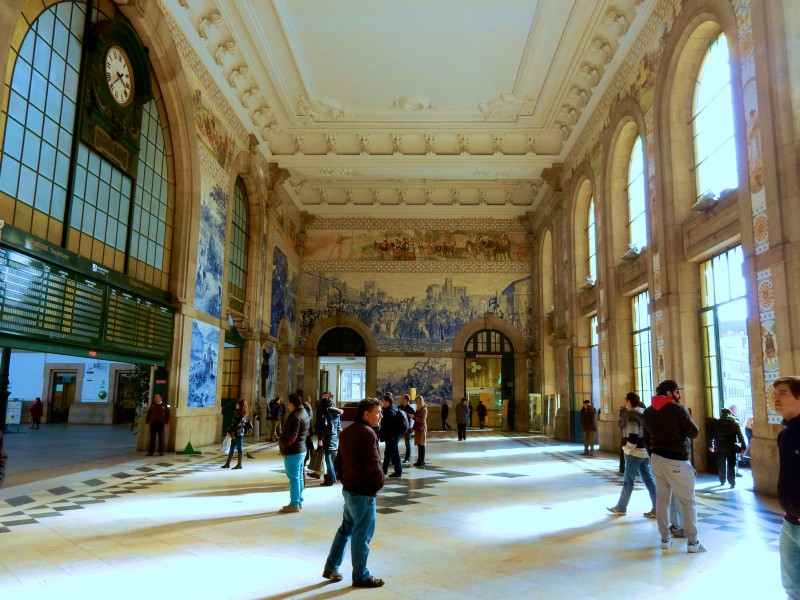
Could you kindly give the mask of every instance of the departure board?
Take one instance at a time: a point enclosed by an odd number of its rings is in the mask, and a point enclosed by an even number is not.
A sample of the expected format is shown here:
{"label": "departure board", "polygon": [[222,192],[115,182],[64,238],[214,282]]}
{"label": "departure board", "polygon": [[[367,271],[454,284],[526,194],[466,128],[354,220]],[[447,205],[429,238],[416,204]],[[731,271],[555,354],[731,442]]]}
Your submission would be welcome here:
{"label": "departure board", "polygon": [[102,318],[106,295],[107,285],[58,266],[48,264],[26,255],[4,248],[0,248],[0,328],[6,332],[42,340],[94,347],[101,346],[103,326]]}
{"label": "departure board", "polygon": [[159,356],[165,356],[169,354],[172,342],[172,332],[173,314],[170,308],[147,299],[110,286],[104,346],[109,349],[142,351],[152,353]]}

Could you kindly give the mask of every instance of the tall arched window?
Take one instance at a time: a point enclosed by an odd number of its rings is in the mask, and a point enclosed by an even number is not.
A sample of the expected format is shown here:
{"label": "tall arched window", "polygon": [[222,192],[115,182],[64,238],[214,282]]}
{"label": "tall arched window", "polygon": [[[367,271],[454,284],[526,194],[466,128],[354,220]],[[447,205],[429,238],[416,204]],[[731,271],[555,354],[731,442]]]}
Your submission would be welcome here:
{"label": "tall arched window", "polygon": [[734,133],[734,121],[728,46],[724,34],[720,34],[709,46],[697,79],[692,117],[695,143],[695,170],[698,198],[704,197],[708,199],[719,198],[724,190],[737,188],[739,184]]}
{"label": "tall arched window", "polygon": [[638,135],[633,145],[629,161],[627,194],[628,198],[629,220],[629,245],[640,250],[647,246],[648,239],[647,230],[645,189],[644,156],[642,138]]}
{"label": "tall arched window", "polygon": [[237,178],[234,194],[229,268],[228,287],[229,293],[242,301],[246,299],[245,294],[247,271],[247,252],[249,241],[247,222],[247,211],[248,207],[247,194],[242,178]]}
{"label": "tall arched window", "polygon": [[[11,49],[13,65],[6,114],[0,114],[5,125],[0,156],[0,193],[11,200],[12,225],[118,271],[165,289],[168,285],[173,219],[172,179],[164,106],[155,80],[151,77],[153,96],[142,105],[137,169],[126,172],[80,137],[76,125],[82,106],[77,105],[82,55],[87,52],[83,40],[86,6],[83,2],[57,2],[38,14],[28,29],[17,52]],[[101,13],[95,18],[113,20],[117,15]],[[114,5],[109,3],[101,9],[114,11]]]}
{"label": "tall arched window", "polygon": [[589,203],[586,234],[588,254],[588,270],[587,281],[594,283],[597,279],[597,261],[596,238],[595,207],[594,197],[592,197]]}

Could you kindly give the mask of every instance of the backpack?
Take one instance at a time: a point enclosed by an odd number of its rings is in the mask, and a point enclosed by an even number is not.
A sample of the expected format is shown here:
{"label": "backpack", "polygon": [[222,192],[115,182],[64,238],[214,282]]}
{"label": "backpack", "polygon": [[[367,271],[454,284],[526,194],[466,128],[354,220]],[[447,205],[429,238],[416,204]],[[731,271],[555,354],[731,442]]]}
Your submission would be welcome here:
{"label": "backpack", "polygon": [[244,424],[244,431],[245,435],[247,435],[251,434],[253,430],[253,426],[250,420],[249,419],[245,419]]}
{"label": "backpack", "polygon": [[403,435],[407,432],[409,428],[409,424],[408,417],[405,411],[399,409],[395,411],[397,414],[395,418],[395,427],[397,435]]}

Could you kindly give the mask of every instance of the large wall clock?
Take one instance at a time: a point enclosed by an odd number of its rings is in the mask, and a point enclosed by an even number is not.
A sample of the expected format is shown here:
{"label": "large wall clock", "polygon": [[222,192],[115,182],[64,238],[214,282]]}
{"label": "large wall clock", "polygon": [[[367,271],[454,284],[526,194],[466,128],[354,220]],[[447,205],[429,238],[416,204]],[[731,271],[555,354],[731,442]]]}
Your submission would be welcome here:
{"label": "large wall clock", "polygon": [[115,44],[108,47],[105,53],[104,65],[106,84],[115,102],[121,106],[126,106],[131,103],[134,96],[135,76],[133,72],[130,60],[125,50]]}

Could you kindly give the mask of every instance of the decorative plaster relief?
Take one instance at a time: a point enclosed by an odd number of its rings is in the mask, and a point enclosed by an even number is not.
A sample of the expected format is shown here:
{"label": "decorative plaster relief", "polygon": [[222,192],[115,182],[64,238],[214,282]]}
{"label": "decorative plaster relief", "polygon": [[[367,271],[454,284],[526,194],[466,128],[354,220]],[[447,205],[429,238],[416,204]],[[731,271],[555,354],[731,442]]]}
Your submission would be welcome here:
{"label": "decorative plaster relief", "polygon": [[519,99],[511,93],[502,92],[499,96],[484,103],[479,103],[478,108],[483,116],[484,120],[514,120],[521,116],[528,116],[532,115],[536,105],[537,97],[534,95],[526,95],[521,99]]}
{"label": "decorative plaster relief", "polygon": [[196,26],[196,30],[201,39],[205,40],[209,40],[209,31],[213,29],[219,29],[222,24],[222,17],[219,11],[215,9],[211,11],[202,17]]}
{"label": "decorative plaster relief", "polygon": [[312,100],[301,94],[297,94],[295,98],[297,116],[309,116],[315,121],[323,121],[340,120],[349,115],[349,105],[344,104],[336,99],[325,96],[317,100]]}
{"label": "decorative plaster relief", "polygon": [[352,168],[321,168],[319,172],[320,172],[320,176],[329,178],[342,179],[351,179],[357,176],[358,172]]}
{"label": "decorative plaster relief", "polygon": [[222,66],[225,60],[237,52],[237,44],[232,38],[228,38],[217,44],[216,48],[213,53],[216,64]]}
{"label": "decorative plaster relief", "polygon": [[388,108],[392,109],[403,110],[410,112],[416,112],[426,110],[433,110],[438,108],[438,106],[434,105],[427,96],[421,95],[408,95],[400,98],[391,103]]}

